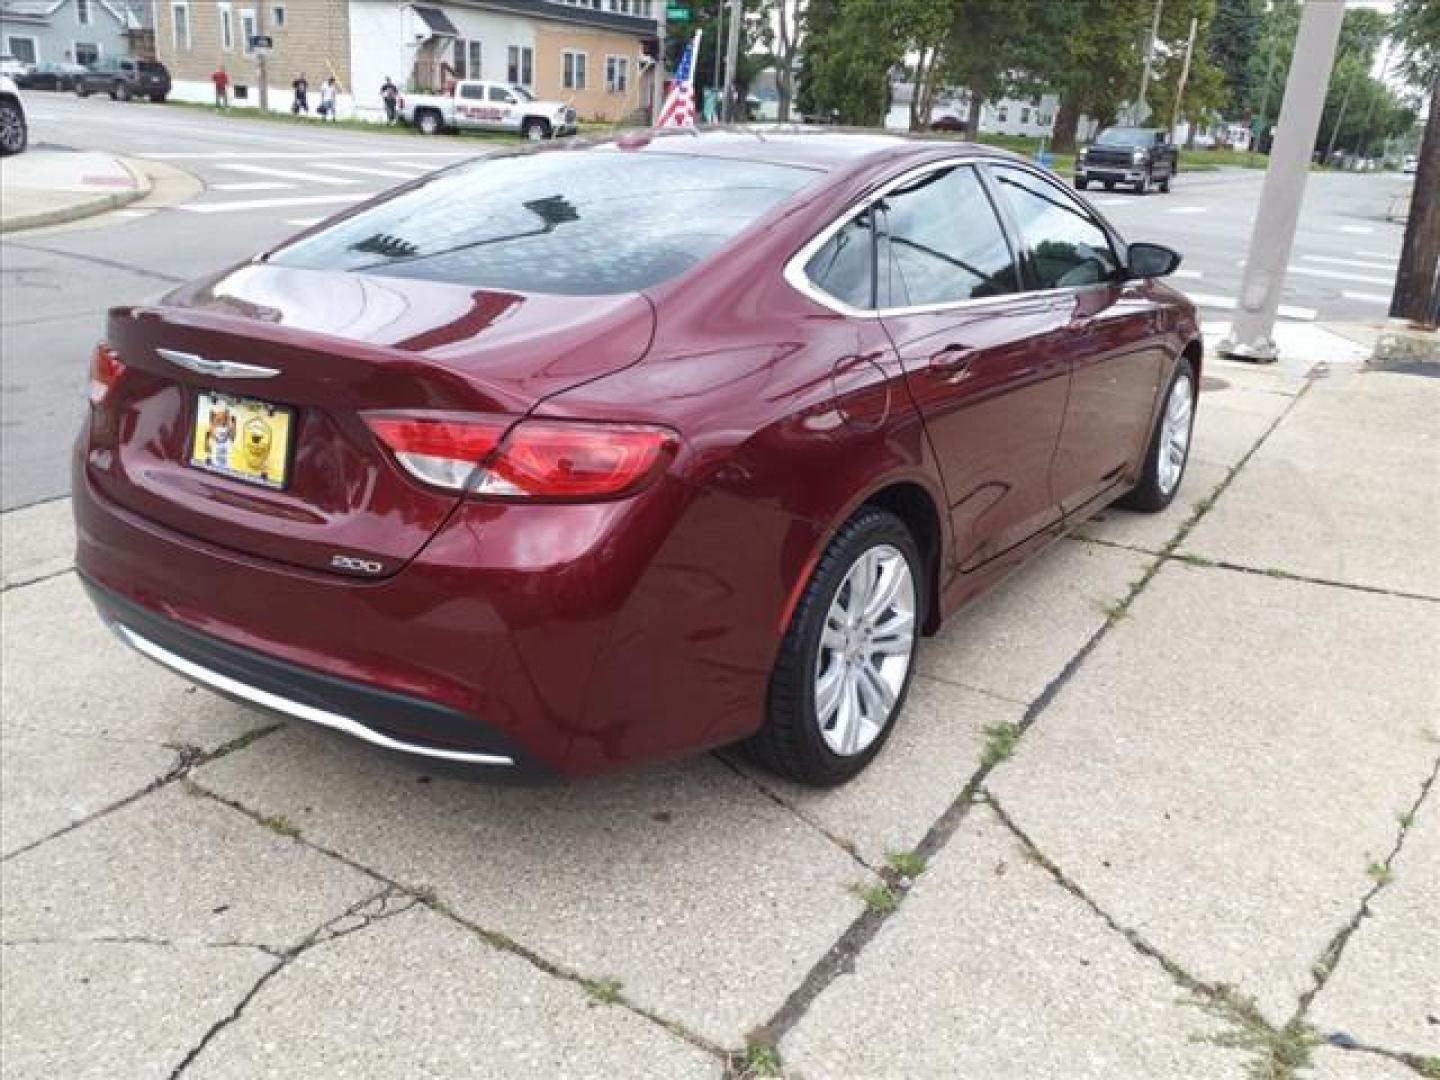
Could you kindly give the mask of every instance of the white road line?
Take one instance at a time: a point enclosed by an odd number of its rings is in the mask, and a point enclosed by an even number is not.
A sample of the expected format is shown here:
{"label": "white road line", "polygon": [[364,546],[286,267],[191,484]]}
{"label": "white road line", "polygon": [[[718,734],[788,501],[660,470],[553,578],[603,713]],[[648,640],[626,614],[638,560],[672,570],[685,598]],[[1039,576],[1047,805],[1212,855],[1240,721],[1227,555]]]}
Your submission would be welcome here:
{"label": "white road line", "polygon": [[1363,302],[1369,302],[1388,305],[1392,300],[1391,296],[1377,294],[1342,290],[1341,295],[1346,299]]}
{"label": "white road line", "polygon": [[414,179],[416,174],[392,169],[385,169],[349,164],[321,161],[315,161],[311,164],[316,168],[387,178],[395,178],[407,180]]}
{"label": "white road line", "polygon": [[1184,279],[1193,279],[1198,280],[1204,277],[1203,272],[1197,270],[1179,269],[1174,271],[1172,276]]}
{"label": "white road line", "polygon": [[1314,255],[1305,255],[1301,258],[1308,261],[1349,267],[1357,269],[1395,272],[1396,260],[1391,260],[1387,263],[1363,262],[1348,258]]}
{"label": "white road line", "polygon": [[1105,207],[1112,207],[1127,204],[1130,200],[1122,198],[1109,198],[1105,199],[1094,200],[1094,205]]}
{"label": "white road line", "polygon": [[176,209],[190,212],[209,214],[335,203],[354,203],[373,197],[375,192],[363,192],[284,198],[191,203],[180,205]]}
{"label": "white road line", "polygon": [[155,211],[152,209],[126,209],[122,208],[110,212],[109,216],[120,218],[140,218],[148,216]]}
{"label": "white road line", "polygon": [[285,220],[285,224],[290,226],[302,228],[307,228],[318,223],[325,219],[318,217]]}
{"label": "white road line", "polygon": [[1166,212],[1172,214],[1189,214],[1204,213],[1207,208],[1196,206],[1184,206],[1180,207],[1167,208]]}
{"label": "white road line", "polygon": [[1340,231],[1348,233],[1366,235],[1374,232],[1373,227],[1365,226],[1346,225],[1341,227]]}
{"label": "white road line", "polygon": [[210,185],[210,190],[232,192],[279,190],[292,190],[297,186],[295,182],[283,181],[247,181],[249,182],[218,183]]}
{"label": "white road line", "polygon": [[217,167],[249,174],[275,177],[288,180],[333,185],[352,185],[361,182],[352,178],[323,175],[249,164],[231,163],[223,163]]}
{"label": "white road line", "polygon": [[[1186,291],[1185,295],[1198,307],[1225,310],[1235,310],[1238,304],[1233,297],[1225,297]],[[1282,304],[1278,306],[1277,315],[1282,318],[1300,321],[1313,321],[1319,313],[1314,309]]]}
{"label": "white road line", "polygon": [[1342,281],[1348,281],[1367,284],[1390,285],[1394,284],[1394,277],[1381,277],[1369,275],[1347,273],[1331,270],[1291,264],[1288,268],[1289,272]]}
{"label": "white road line", "polygon": [[[392,149],[379,151],[242,151],[172,152],[146,153],[147,157],[163,160],[207,160],[222,161],[235,160],[254,161],[276,159],[312,161],[320,160],[375,159],[391,157],[396,151]],[[446,151],[419,151],[406,155],[412,158],[450,159],[473,156],[464,152]],[[415,165],[416,168],[429,168],[433,165]]]}
{"label": "white road line", "polygon": [[1398,261],[1398,256],[1393,253],[1385,253],[1370,251],[1357,251],[1356,254],[1365,258],[1373,258],[1385,260],[1393,263]]}

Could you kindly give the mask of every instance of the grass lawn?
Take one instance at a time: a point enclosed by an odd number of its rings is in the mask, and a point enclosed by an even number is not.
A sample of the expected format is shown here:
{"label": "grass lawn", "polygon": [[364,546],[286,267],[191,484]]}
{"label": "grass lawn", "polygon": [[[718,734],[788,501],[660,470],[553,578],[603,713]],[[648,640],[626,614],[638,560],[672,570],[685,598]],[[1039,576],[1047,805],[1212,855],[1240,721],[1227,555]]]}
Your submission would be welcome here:
{"label": "grass lawn", "polygon": [[288,112],[262,111],[257,108],[232,106],[229,110],[217,110],[213,105],[170,100],[164,103],[166,107],[221,116],[230,120],[251,120],[284,124],[308,126],[320,125],[329,128],[375,132],[386,131],[428,140],[445,139],[467,139],[506,144],[517,144],[523,141],[519,136],[492,132],[472,132],[431,136],[424,136],[415,128],[405,124],[388,125],[354,118],[325,121],[314,115],[294,115]]}

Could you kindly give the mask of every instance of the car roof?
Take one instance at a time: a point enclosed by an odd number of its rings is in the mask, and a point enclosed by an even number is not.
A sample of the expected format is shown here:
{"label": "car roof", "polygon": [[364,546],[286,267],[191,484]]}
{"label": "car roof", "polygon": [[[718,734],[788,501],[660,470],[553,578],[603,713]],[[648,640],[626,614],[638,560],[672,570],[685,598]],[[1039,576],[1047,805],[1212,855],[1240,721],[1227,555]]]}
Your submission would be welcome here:
{"label": "car roof", "polygon": [[646,139],[645,149],[651,153],[679,154],[772,163],[829,172],[838,171],[868,163],[919,161],[938,156],[1009,155],[1006,151],[947,138],[908,137],[868,131],[786,125],[757,125],[745,127],[709,127],[656,132],[636,132],[618,139],[622,148],[627,139]]}

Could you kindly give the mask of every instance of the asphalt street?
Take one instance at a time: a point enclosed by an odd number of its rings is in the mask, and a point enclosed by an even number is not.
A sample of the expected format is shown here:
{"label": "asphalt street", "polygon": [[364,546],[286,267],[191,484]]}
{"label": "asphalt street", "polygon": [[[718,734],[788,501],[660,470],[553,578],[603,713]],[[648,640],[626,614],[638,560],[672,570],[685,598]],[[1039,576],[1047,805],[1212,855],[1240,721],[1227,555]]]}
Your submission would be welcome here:
{"label": "asphalt street", "polygon": [[[154,197],[76,225],[11,234],[0,241],[0,510],[60,497],[68,490],[68,450],[83,404],[88,358],[110,305],[145,301],[181,282],[240,261],[320,219],[426,171],[487,151],[490,145],[476,139],[425,139],[403,132],[302,128],[137,103],[33,93],[31,100],[32,139],[36,144],[108,151],[156,163],[175,181],[158,184]],[[1297,320],[1362,321],[1384,317],[1402,237],[1402,226],[1385,220],[1387,206],[1413,183],[1411,176],[1318,174],[1311,177],[1286,287],[1284,315]],[[1206,320],[1223,321],[1236,293],[1262,177],[1258,171],[1181,173],[1169,195],[1138,196],[1092,189],[1090,199],[1127,237],[1168,243],[1186,255],[1175,283],[1203,307]]]}

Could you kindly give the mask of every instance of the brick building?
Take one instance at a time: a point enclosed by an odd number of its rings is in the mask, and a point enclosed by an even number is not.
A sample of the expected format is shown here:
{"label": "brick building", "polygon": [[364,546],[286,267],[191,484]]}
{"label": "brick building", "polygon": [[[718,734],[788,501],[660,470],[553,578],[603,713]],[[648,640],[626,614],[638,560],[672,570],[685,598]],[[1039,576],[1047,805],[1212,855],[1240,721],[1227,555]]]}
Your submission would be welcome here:
{"label": "brick building", "polygon": [[292,80],[303,71],[312,87],[312,109],[320,82],[330,74],[341,84],[340,115],[379,119],[383,114],[378,89],[387,76],[404,90],[437,91],[456,78],[481,78],[520,84],[540,97],[572,103],[582,119],[620,120],[649,101],[651,75],[641,58],[656,34],[648,0],[433,0],[424,4],[377,0],[155,0],[155,34],[157,57],[171,69],[177,99],[212,101],[211,73],[222,63],[231,77],[236,106],[257,104],[259,60],[249,49],[250,37],[262,32],[274,42],[267,63],[271,109],[289,108]]}

